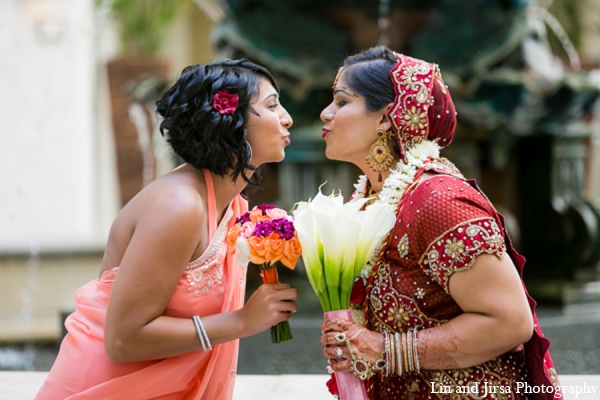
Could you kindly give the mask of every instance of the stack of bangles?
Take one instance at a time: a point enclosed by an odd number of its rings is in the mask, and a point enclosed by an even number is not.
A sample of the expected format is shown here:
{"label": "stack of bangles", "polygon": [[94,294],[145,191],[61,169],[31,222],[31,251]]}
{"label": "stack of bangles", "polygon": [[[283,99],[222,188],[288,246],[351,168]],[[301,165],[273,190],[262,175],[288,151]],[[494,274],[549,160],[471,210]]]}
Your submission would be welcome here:
{"label": "stack of bangles", "polygon": [[418,354],[418,343],[417,328],[401,333],[384,333],[385,347],[383,357],[385,357],[385,370],[386,376],[395,375],[400,376],[408,372],[420,372],[420,364]]}
{"label": "stack of bangles", "polygon": [[193,316],[193,320],[195,325],[196,331],[200,340],[202,347],[204,351],[211,350],[212,350],[212,347],[210,341],[201,321],[200,317],[196,316]]}

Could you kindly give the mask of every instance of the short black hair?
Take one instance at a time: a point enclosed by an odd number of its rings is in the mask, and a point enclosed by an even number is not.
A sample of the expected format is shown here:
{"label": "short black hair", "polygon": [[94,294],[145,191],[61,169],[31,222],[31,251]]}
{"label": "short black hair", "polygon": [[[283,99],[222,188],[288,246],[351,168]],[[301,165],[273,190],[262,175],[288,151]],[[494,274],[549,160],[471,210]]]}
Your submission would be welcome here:
{"label": "short black hair", "polygon": [[[248,178],[245,173],[246,168],[256,170],[256,166],[250,165],[251,149],[247,141],[246,122],[250,112],[259,115],[251,108],[250,101],[257,95],[260,80],[265,77],[279,93],[279,87],[271,74],[266,68],[244,59],[237,60],[223,59],[204,64],[193,65],[185,68],[176,82],[157,102],[157,112],[163,119],[160,125],[160,131],[177,155],[185,162],[198,169],[206,169],[221,176],[229,175],[233,181],[241,175],[245,181],[253,185],[259,184],[254,177]],[[231,114],[222,114],[213,107],[213,96],[222,89],[238,96],[238,108]]]}
{"label": "short black hair", "polygon": [[366,107],[370,111],[376,111],[389,104],[395,100],[396,95],[390,75],[391,71],[398,62],[397,58],[390,49],[385,46],[377,46],[346,58],[343,65],[344,69],[344,80],[351,90],[357,93],[365,98]]}

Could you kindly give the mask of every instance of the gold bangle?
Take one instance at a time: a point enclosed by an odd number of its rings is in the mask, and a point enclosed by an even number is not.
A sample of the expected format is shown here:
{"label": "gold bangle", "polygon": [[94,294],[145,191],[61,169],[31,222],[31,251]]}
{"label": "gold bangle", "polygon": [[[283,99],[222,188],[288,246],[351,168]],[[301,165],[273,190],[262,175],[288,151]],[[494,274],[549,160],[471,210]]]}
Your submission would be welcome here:
{"label": "gold bangle", "polygon": [[394,339],[396,336],[395,332],[390,339],[390,352],[391,356],[390,365],[390,374],[392,375],[396,375],[396,366],[398,361],[396,358],[396,342]]}
{"label": "gold bangle", "polygon": [[409,371],[408,364],[408,356],[406,342],[406,333],[404,332],[402,333],[401,342],[403,357],[403,368],[404,372],[408,372]]}
{"label": "gold bangle", "polygon": [[409,367],[411,372],[414,371],[413,357],[412,340],[412,333],[410,329],[407,333],[407,345],[409,357]]}
{"label": "gold bangle", "polygon": [[403,365],[402,352],[402,348],[400,338],[401,340],[401,336],[398,332],[395,335],[395,342],[397,362],[397,368],[396,368],[398,376],[402,376],[403,374]]}

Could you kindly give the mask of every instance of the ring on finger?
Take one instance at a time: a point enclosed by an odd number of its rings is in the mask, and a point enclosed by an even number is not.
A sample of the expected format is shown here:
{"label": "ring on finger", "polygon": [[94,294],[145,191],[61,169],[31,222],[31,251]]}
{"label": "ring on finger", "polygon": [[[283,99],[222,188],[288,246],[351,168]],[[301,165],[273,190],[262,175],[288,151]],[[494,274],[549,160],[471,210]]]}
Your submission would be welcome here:
{"label": "ring on finger", "polygon": [[346,335],[344,332],[340,332],[335,335],[335,340],[336,340],[338,344],[345,344],[346,340]]}
{"label": "ring on finger", "polygon": [[336,355],[338,359],[342,358],[343,355],[341,347],[338,346],[337,349]]}

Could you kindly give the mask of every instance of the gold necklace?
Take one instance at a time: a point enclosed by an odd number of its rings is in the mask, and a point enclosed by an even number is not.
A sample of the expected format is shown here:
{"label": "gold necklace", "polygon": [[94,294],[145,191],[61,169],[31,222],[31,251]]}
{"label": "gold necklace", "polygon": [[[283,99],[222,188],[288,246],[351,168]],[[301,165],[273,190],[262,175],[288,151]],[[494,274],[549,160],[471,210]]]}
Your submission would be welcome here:
{"label": "gold necklace", "polygon": [[375,191],[372,186],[369,186],[368,190],[367,191],[367,198],[372,198],[372,199],[366,202],[364,206],[368,206],[372,204],[379,199],[379,195],[380,191]]}
{"label": "gold necklace", "polygon": [[371,185],[368,189],[367,193],[367,197],[378,197],[379,195],[379,191],[375,191],[373,187]]}

